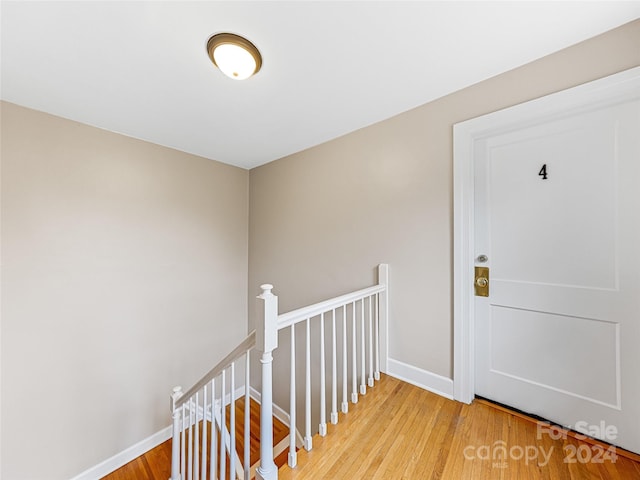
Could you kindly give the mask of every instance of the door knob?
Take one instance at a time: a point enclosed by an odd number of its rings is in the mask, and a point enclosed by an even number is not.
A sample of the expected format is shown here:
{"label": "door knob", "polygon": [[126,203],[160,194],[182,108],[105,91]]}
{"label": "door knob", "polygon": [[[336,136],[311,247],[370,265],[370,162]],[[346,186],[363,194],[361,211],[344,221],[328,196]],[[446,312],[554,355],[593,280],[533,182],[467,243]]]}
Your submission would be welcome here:
{"label": "door knob", "polygon": [[485,267],[475,267],[475,274],[474,285],[475,295],[478,296],[489,297],[489,268]]}

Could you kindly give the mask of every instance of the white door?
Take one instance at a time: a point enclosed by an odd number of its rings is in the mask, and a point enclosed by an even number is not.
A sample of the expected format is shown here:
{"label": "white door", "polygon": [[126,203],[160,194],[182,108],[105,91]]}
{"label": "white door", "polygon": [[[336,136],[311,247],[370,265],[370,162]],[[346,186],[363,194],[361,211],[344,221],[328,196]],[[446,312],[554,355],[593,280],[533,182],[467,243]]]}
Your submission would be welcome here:
{"label": "white door", "polygon": [[475,297],[475,393],[592,435],[635,452],[640,452],[640,87],[625,96],[604,100],[597,95],[568,110],[539,113],[520,109],[511,122],[503,123],[475,139],[472,147],[474,178],[474,266],[489,267],[489,297]]}

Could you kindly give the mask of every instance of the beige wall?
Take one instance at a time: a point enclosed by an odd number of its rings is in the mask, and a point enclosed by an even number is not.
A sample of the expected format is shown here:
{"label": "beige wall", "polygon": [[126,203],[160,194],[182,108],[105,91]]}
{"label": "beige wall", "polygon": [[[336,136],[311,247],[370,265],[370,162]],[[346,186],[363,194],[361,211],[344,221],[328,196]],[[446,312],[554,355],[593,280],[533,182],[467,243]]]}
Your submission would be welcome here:
{"label": "beige wall", "polygon": [[227,353],[228,347],[246,335],[248,176],[247,171],[2,102],[2,184],[2,479],[68,479],[170,425],[169,393],[176,383],[187,387]]}
{"label": "beige wall", "polygon": [[[266,282],[273,283],[283,311],[374,283],[373,267],[380,262],[390,263],[390,357],[445,377],[452,377],[452,127],[455,123],[561,90],[640,65],[640,20],[377,124],[332,141],[252,170],[250,179],[249,287]],[[340,105],[335,105],[336,115],[340,115]]]}

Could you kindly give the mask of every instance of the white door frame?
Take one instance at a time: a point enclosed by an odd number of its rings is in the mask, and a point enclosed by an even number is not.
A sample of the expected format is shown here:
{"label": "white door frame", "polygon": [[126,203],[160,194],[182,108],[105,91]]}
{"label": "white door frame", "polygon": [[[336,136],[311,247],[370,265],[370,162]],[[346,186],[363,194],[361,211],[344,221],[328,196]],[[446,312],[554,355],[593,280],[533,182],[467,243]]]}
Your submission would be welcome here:
{"label": "white door frame", "polygon": [[473,287],[475,250],[474,243],[474,146],[476,141],[509,130],[543,122],[556,117],[575,113],[599,104],[608,105],[635,98],[640,98],[640,66],[619,73],[512,107],[459,123],[454,125],[453,165],[454,169],[454,261],[453,269],[454,283],[454,372],[453,379],[454,399],[468,404],[473,400],[475,392],[475,346],[474,291]]}

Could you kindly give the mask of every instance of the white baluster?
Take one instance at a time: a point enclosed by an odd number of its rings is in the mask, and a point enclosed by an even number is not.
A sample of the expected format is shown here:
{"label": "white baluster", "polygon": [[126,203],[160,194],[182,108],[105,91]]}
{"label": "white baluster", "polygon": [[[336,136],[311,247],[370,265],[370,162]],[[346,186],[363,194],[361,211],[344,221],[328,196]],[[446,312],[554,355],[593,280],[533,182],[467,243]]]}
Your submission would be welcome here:
{"label": "white baluster", "polygon": [[368,316],[369,326],[368,330],[369,350],[369,366],[368,387],[374,387],[373,370],[373,323],[372,300],[372,296],[368,296]]}
{"label": "white baluster", "polygon": [[203,398],[202,433],[202,440],[201,459],[202,463],[201,470],[201,480],[206,480],[207,474],[206,476],[207,447],[207,421],[206,417],[207,397],[207,384],[203,388]]}
{"label": "white baluster", "polygon": [[221,408],[220,417],[220,457],[219,461],[220,465],[219,472],[219,477],[221,480],[225,480],[226,476],[226,453],[225,449],[226,439],[226,410],[225,406],[226,398],[226,370],[223,370],[221,374],[221,399],[220,404]]}
{"label": "white baluster", "polygon": [[185,408],[185,404],[181,407],[182,413],[182,421],[181,444],[181,478],[184,479],[186,478],[186,430],[185,426],[186,418]]}
{"label": "white baluster", "polygon": [[273,416],[272,391],[273,385],[272,372],[273,350],[277,348],[278,336],[277,322],[278,318],[278,298],[271,293],[272,285],[265,284],[261,286],[263,291],[260,296],[262,309],[262,314],[259,319],[256,331],[256,347],[261,352],[262,376],[261,413],[260,464],[256,471],[256,480],[278,480],[278,471],[273,459]]}
{"label": "white baluster", "polygon": [[236,449],[236,423],[235,400],[235,362],[232,362],[230,372],[230,445],[229,451],[230,463],[230,479],[235,479],[236,457],[237,454]]}
{"label": "white baluster", "polygon": [[345,304],[342,308],[343,314],[342,330],[343,334],[342,351],[342,381],[343,385],[342,392],[342,402],[341,409],[344,414],[348,413],[348,367],[347,344],[347,316],[346,312],[348,307]]}
{"label": "white baluster", "polygon": [[251,405],[250,390],[250,352],[247,350],[245,365],[245,399],[244,422],[244,480],[250,480],[250,409]]}
{"label": "white baluster", "polygon": [[332,311],[332,394],[331,417],[331,423],[335,425],[338,421],[337,404],[337,348],[336,341],[337,343],[336,332],[336,313],[334,308]]}
{"label": "white baluster", "polygon": [[310,339],[310,319],[306,318],[306,351],[305,374],[305,427],[304,448],[308,451],[312,450],[311,422],[311,380]]}
{"label": "white baluster", "polygon": [[357,339],[356,316],[356,304],[355,300],[352,304],[352,389],[351,400],[354,404],[358,402],[357,383]]}
{"label": "white baluster", "polygon": [[189,400],[189,435],[188,458],[188,480],[193,480],[193,419],[193,401],[191,397]]}
{"label": "white baluster", "polygon": [[199,448],[200,444],[199,437],[199,421],[198,417],[199,411],[199,392],[196,392],[195,397],[195,402],[194,415],[195,419],[194,428],[194,453],[193,462],[194,480],[199,480],[199,463],[200,459],[199,454]]}
{"label": "white baluster", "polygon": [[181,476],[179,471],[180,465],[180,437],[181,433],[180,422],[182,408],[175,408],[176,401],[182,396],[182,390],[180,386],[173,387],[173,391],[171,395],[172,427],[172,448],[171,471],[171,476],[170,480],[180,480]]}
{"label": "white baluster", "polygon": [[320,316],[320,414],[319,435],[323,437],[326,436],[327,431],[326,416],[326,371],[325,348],[325,325],[324,312]]}
{"label": "white baluster", "polygon": [[288,459],[288,465],[293,469],[297,464],[296,437],[296,359],[295,336],[295,324],[292,324],[290,328],[290,334],[291,338],[290,343],[290,366],[291,370],[290,379],[290,436]]}
{"label": "white baluster", "polygon": [[374,316],[375,338],[374,340],[375,350],[376,365],[374,375],[376,381],[380,380],[380,351],[379,344],[380,340],[379,335],[379,314],[378,307],[379,299],[379,294],[376,294],[374,302],[375,311]]}
{"label": "white baluster", "polygon": [[215,386],[215,377],[211,382],[211,410],[210,408],[211,416],[211,454],[209,471],[210,473],[210,480],[217,480],[216,466],[217,468],[217,443],[216,416],[215,405],[216,401]]}
{"label": "white baluster", "polygon": [[365,349],[365,309],[364,298],[361,301],[361,375],[360,394],[365,396],[366,392],[366,378]]}

